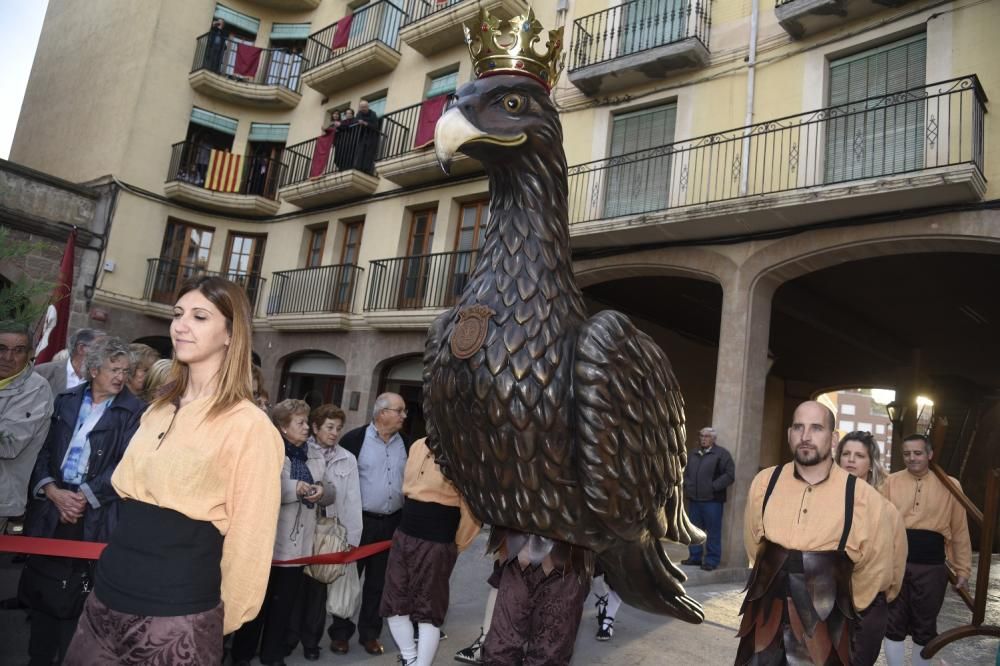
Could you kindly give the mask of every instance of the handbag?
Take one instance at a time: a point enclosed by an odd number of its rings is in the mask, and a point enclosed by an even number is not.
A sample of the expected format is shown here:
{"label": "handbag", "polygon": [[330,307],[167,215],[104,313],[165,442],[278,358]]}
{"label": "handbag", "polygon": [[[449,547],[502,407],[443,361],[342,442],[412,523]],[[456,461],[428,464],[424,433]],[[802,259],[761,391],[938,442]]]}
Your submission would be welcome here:
{"label": "handbag", "polygon": [[69,558],[42,556],[35,555],[28,558],[21,575],[18,587],[18,599],[30,608],[60,619],[74,619],[80,616],[87,597],[92,587],[92,564]]}
{"label": "handbag", "polygon": [[[341,552],[349,549],[346,529],[336,517],[327,517],[323,509],[317,506],[317,517],[312,555]],[[328,584],[332,583],[343,575],[347,565],[341,564],[310,564],[305,567],[305,574],[320,582]]]}
{"label": "handbag", "polygon": [[344,574],[328,586],[326,608],[329,613],[340,618],[350,618],[359,610],[361,603],[361,595],[362,591],[357,566],[351,565],[341,565],[346,567]]}

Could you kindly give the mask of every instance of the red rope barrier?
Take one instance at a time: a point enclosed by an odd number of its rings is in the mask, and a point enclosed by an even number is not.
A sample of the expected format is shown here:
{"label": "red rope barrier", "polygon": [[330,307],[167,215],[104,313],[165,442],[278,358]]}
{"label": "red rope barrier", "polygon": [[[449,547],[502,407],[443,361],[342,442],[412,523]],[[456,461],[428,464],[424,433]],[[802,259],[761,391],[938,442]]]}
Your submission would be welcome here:
{"label": "red rope barrier", "polygon": [[[102,543],[20,536],[0,536],[0,552],[20,553],[31,555],[44,555],[94,560],[98,559],[106,544]],[[275,560],[271,564],[280,565],[335,564],[347,564],[385,551],[390,548],[391,541],[382,541],[335,553],[327,553],[288,560]]]}

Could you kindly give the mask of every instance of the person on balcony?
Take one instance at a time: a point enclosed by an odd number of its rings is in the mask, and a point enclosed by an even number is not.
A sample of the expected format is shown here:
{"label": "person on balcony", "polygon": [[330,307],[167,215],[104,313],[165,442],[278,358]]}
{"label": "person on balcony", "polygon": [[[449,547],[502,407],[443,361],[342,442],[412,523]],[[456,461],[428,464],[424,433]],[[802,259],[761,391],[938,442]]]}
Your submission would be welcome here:
{"label": "person on balcony", "polygon": [[380,137],[378,115],[371,109],[367,100],[362,99],[359,104],[359,109],[356,117],[357,129],[356,158],[354,168],[370,174],[374,174],[374,165]]}
{"label": "person on balcony", "polygon": [[[912,665],[921,666],[931,663],[919,655],[920,651],[937,633],[937,617],[942,607],[949,580],[947,561],[956,572],[956,588],[966,589],[971,570],[971,543],[965,509],[945,484],[929,470],[933,452],[932,444],[925,435],[913,434],[904,438],[902,446],[906,470],[889,475],[882,492],[902,515],[908,542],[908,555],[902,588],[897,598],[889,605],[887,630],[884,645],[888,666],[902,666],[904,659],[904,640],[908,634],[913,640]],[[962,491],[958,480],[948,477],[954,490]]]}
{"label": "person on balcony", "polygon": [[228,34],[225,29],[225,21],[220,18],[215,18],[212,23],[207,39],[205,55],[205,67],[213,72],[221,73]]}
{"label": "person on balcony", "polygon": [[356,151],[358,128],[354,110],[349,108],[344,111],[334,139],[334,161],[337,171],[344,171],[354,168],[354,163]]}

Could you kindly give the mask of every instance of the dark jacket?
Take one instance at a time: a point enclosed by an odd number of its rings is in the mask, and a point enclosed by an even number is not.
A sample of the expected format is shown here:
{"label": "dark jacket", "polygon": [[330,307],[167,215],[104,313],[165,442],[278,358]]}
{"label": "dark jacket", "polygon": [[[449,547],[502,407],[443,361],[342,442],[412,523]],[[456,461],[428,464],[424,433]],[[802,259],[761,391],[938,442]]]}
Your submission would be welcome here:
{"label": "dark jacket", "polygon": [[735,481],[735,465],[730,453],[716,443],[708,453],[702,454],[699,447],[689,452],[687,465],[684,474],[684,485],[685,495],[689,500],[726,502],[726,489]]}
{"label": "dark jacket", "polygon": [[[357,459],[359,458],[361,449],[364,443],[365,437],[365,432],[371,423],[353,429],[341,437],[338,443],[341,447],[350,452]],[[410,447],[412,442],[401,432],[399,434],[402,439],[407,454],[409,454]]]}
{"label": "dark jacket", "polygon": [[[111,484],[111,476],[122,457],[131,438],[137,429],[145,404],[124,388],[105,412],[90,434],[90,458],[85,481],[79,489],[89,500],[83,518],[83,539],[89,541],[107,541],[117,521],[119,497]],[[51,423],[46,441],[39,454],[32,475],[30,485],[31,495],[24,532],[27,536],[52,537],[59,523],[59,512],[56,506],[47,499],[39,486],[52,480],[58,487],[63,488],[62,476],[60,468],[71,440],[88,383],[57,396]]]}

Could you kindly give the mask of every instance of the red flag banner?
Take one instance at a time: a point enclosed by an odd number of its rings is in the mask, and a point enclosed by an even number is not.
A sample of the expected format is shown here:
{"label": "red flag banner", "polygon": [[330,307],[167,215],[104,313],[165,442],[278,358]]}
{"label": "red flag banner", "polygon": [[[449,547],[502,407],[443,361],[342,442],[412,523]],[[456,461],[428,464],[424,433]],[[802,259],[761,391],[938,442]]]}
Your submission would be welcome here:
{"label": "red flag banner", "polygon": [[309,177],[315,178],[325,174],[336,133],[336,128],[332,126],[325,131],[323,135],[317,138],[311,163]]}
{"label": "red flag banner", "polygon": [[[0,552],[18,553],[32,555],[42,555],[93,560],[98,559],[106,544],[102,543],[57,539],[19,536],[0,536]],[[272,564],[281,565],[330,564],[345,564],[369,557],[389,549],[392,541],[385,540],[335,553],[327,553],[287,560],[274,560]]]}
{"label": "red flag banner", "polygon": [[205,188],[221,192],[239,192],[242,173],[244,156],[235,154],[226,151],[211,149],[205,184]]}
{"label": "red flag banner", "polygon": [[262,49],[248,44],[240,43],[237,46],[234,70],[235,75],[248,78],[254,78],[257,73]]}
{"label": "red flag banner", "polygon": [[58,282],[54,289],[42,323],[42,332],[36,348],[36,364],[48,362],[61,350],[66,346],[68,330],[74,269],[75,249],[77,230],[74,226],[70,233],[61,262]]}
{"label": "red flag banner", "polygon": [[331,46],[332,49],[339,49],[347,47],[350,34],[350,29],[353,18],[353,14],[348,14],[337,23]]}
{"label": "red flag banner", "polygon": [[438,120],[441,116],[449,96],[444,94],[426,100],[421,104],[415,133],[414,148],[421,148],[433,143],[435,126]]}

